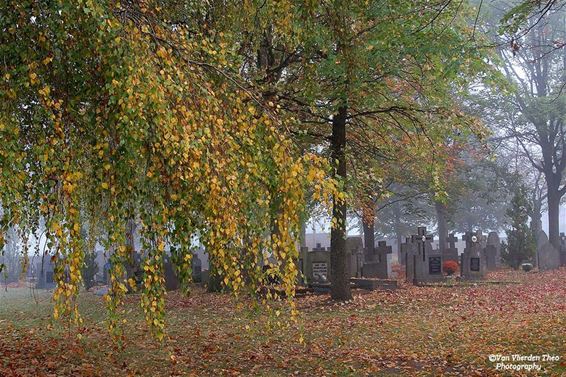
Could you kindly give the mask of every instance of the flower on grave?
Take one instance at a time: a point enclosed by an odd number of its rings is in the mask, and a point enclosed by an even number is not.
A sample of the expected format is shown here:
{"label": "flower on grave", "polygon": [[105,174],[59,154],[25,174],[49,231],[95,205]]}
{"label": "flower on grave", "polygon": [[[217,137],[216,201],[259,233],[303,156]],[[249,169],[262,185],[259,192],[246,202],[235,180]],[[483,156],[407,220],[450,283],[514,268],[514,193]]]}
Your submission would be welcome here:
{"label": "flower on grave", "polygon": [[450,276],[454,274],[458,269],[459,266],[457,262],[452,260],[448,260],[443,263],[443,270],[446,274]]}

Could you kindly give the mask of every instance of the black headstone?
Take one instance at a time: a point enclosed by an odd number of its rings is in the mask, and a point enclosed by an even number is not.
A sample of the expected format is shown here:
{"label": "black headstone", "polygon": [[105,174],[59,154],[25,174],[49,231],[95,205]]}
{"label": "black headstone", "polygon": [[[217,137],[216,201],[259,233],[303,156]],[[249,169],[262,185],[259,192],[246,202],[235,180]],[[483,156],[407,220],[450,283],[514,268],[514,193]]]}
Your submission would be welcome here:
{"label": "black headstone", "polygon": [[433,257],[429,257],[429,274],[434,275],[442,274],[442,258],[439,256],[435,256]]}
{"label": "black headstone", "polygon": [[470,270],[473,271],[480,271],[480,258],[470,258]]}

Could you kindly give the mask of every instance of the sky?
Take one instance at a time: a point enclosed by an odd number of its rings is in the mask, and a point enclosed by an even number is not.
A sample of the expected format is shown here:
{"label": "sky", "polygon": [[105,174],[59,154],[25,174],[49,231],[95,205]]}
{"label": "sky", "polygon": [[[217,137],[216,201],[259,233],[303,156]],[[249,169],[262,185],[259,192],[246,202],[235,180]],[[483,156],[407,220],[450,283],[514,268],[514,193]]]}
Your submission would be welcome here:
{"label": "sky", "polygon": [[[314,228],[314,233],[330,233],[330,222],[326,219],[322,219],[312,220],[307,224],[306,233],[311,235],[313,232],[313,226]],[[566,205],[562,205],[560,208],[560,214],[559,218],[560,226],[560,232],[566,233]],[[542,229],[548,234],[548,213],[544,211],[542,219]],[[348,236],[357,235],[361,235],[359,230],[355,226],[351,226],[348,232]],[[436,224],[424,224],[427,228],[432,229]],[[499,235],[501,237],[505,237],[505,231],[501,230]],[[351,224],[354,221],[350,221]]]}

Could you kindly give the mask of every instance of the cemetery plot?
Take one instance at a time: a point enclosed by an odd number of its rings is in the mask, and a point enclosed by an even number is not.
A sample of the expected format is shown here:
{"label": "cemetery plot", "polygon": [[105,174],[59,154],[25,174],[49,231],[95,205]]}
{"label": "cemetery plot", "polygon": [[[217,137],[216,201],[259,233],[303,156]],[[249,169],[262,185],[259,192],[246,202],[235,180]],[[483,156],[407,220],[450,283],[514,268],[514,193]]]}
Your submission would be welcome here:
{"label": "cemetery plot", "polygon": [[[566,298],[566,269],[533,274],[505,271],[490,273],[488,279],[517,281],[510,285],[484,285],[449,288],[407,286],[394,291],[354,291],[354,301],[343,304],[334,303],[327,296],[311,295],[297,299],[300,315],[299,322],[302,332],[295,326],[271,331],[266,325],[267,315],[255,312],[253,301],[224,294],[209,294],[196,288],[191,297],[185,298],[177,292],[169,292],[167,302],[167,337],[161,345],[149,335],[138,311],[138,294],[127,295],[126,308],[132,315],[124,325],[123,350],[114,347],[102,322],[105,315],[101,298],[87,293],[80,294],[80,306],[86,322],[71,336],[64,326],[50,321],[51,301],[47,291],[37,291],[38,305],[30,305],[31,298],[27,289],[16,289],[0,293],[0,376],[112,376],[135,375],[168,376],[174,375],[255,376],[312,376],[341,374],[347,376],[371,375],[420,376],[443,375],[478,376],[507,376],[511,374],[497,372],[487,357],[492,354],[549,354],[564,357],[563,325],[566,320],[564,305]],[[558,376],[566,372],[562,359],[558,362],[544,362],[545,372],[528,374]]]}

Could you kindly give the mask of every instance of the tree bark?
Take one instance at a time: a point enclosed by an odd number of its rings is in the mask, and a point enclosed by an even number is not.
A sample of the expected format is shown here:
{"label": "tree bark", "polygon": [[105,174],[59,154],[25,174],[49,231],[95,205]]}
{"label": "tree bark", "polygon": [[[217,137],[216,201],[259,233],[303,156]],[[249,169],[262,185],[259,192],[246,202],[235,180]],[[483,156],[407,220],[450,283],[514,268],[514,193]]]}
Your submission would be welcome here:
{"label": "tree bark", "polygon": [[532,212],[531,215],[531,223],[530,228],[536,243],[538,244],[538,237],[539,233],[542,229],[542,224],[541,220],[543,215],[539,212]]}
{"label": "tree bark", "polygon": [[[333,216],[335,223],[331,230],[331,295],[332,299],[346,301],[352,298],[350,286],[350,278],[347,266],[346,241],[346,218],[347,204],[345,200],[338,200],[338,198],[334,198],[333,203]],[[334,117],[332,123],[331,152],[331,156],[336,166],[334,173],[334,178],[342,182],[346,181],[346,156],[345,152],[346,142],[346,129],[347,107],[342,105]]]}
{"label": "tree bark", "polygon": [[372,253],[375,247],[375,218],[374,211],[373,207],[369,207],[371,208],[365,209],[362,217],[362,221],[364,237],[364,248],[365,254]]}
{"label": "tree bark", "polygon": [[550,243],[558,250],[560,250],[559,218],[560,200],[560,195],[557,190],[552,190],[549,185],[548,194],[548,213],[549,233],[548,235]]}
{"label": "tree bark", "polygon": [[301,221],[300,240],[300,247],[306,247],[306,221],[304,220]]}
{"label": "tree bark", "polygon": [[438,227],[439,247],[440,253],[444,253],[446,249],[448,235],[447,220],[447,213],[446,205],[440,202],[435,201],[435,205]]}

